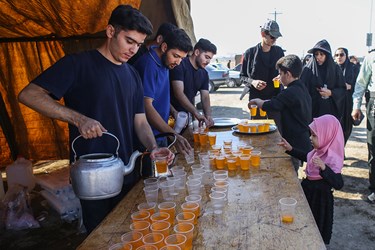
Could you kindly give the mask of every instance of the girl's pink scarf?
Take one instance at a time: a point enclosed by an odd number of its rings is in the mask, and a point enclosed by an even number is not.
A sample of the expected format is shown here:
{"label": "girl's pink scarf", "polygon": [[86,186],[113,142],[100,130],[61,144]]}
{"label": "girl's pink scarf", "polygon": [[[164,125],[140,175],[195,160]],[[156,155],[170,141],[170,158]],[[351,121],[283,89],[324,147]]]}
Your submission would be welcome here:
{"label": "girl's pink scarf", "polygon": [[317,135],[319,144],[319,148],[315,148],[307,154],[307,162],[306,173],[309,179],[322,179],[319,173],[320,171],[320,167],[313,164],[312,159],[317,156],[321,158],[322,161],[336,173],[340,173],[343,166],[344,156],[344,139],[343,132],[341,126],[339,122],[334,116],[330,115],[324,115],[317,118],[314,118],[312,123],[309,126],[312,131]]}

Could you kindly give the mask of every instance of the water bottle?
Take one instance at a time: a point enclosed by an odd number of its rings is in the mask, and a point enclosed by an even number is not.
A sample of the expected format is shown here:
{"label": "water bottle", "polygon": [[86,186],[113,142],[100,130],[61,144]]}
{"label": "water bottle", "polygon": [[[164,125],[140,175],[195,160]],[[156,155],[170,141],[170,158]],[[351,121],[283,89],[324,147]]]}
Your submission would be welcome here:
{"label": "water bottle", "polygon": [[24,186],[28,188],[28,191],[31,191],[35,186],[35,179],[33,174],[33,170],[32,163],[31,161],[21,156],[18,156],[16,160],[11,164],[6,167],[6,173],[8,186],[8,190],[12,186],[18,184]]}
{"label": "water bottle", "polygon": [[[326,96],[321,96],[322,99],[327,99],[330,97]],[[327,89],[327,85],[325,83],[323,86],[323,89]]]}

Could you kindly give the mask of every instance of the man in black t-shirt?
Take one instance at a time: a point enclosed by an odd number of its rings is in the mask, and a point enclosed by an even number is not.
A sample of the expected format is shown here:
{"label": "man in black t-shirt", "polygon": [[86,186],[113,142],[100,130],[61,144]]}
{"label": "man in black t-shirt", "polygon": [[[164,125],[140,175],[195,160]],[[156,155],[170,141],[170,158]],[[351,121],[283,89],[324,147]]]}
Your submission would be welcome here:
{"label": "man in black t-shirt", "polygon": [[[215,45],[208,40],[201,38],[194,47],[193,53],[190,57],[184,58],[180,65],[175,67],[174,69],[170,71],[171,93],[171,105],[178,111],[183,111],[188,112],[194,116],[198,120],[200,124],[204,123],[208,127],[214,126],[214,122],[212,118],[209,93],[208,88],[209,81],[208,72],[204,69],[210,62],[217,50]],[[203,107],[203,115],[194,107],[194,99],[198,91],[200,91],[201,99]],[[172,115],[176,118],[176,113]]]}

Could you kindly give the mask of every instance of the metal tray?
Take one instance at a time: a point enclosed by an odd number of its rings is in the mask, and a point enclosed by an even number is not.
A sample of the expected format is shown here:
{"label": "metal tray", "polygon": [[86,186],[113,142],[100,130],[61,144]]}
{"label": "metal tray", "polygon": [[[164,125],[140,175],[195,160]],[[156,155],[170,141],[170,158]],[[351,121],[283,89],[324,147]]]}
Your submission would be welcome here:
{"label": "metal tray", "polygon": [[224,118],[213,118],[214,122],[214,127],[227,127],[237,125],[240,121],[240,119],[234,118],[228,118],[222,117]]}
{"label": "metal tray", "polygon": [[271,124],[270,127],[269,131],[261,132],[255,132],[257,133],[249,132],[241,132],[239,131],[237,126],[234,126],[231,128],[233,132],[240,134],[255,135],[264,134],[271,133],[277,130],[277,126]]}

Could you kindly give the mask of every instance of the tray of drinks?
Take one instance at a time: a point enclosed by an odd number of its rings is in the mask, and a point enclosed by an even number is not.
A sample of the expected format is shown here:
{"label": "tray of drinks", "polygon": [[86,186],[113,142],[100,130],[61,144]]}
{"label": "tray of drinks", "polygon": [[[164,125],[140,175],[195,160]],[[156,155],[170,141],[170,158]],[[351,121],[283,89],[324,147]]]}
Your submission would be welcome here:
{"label": "tray of drinks", "polygon": [[231,128],[233,132],[241,134],[245,134],[252,135],[269,133],[273,132],[277,130],[277,126],[272,124],[264,123],[255,123],[253,124],[239,124]]}

